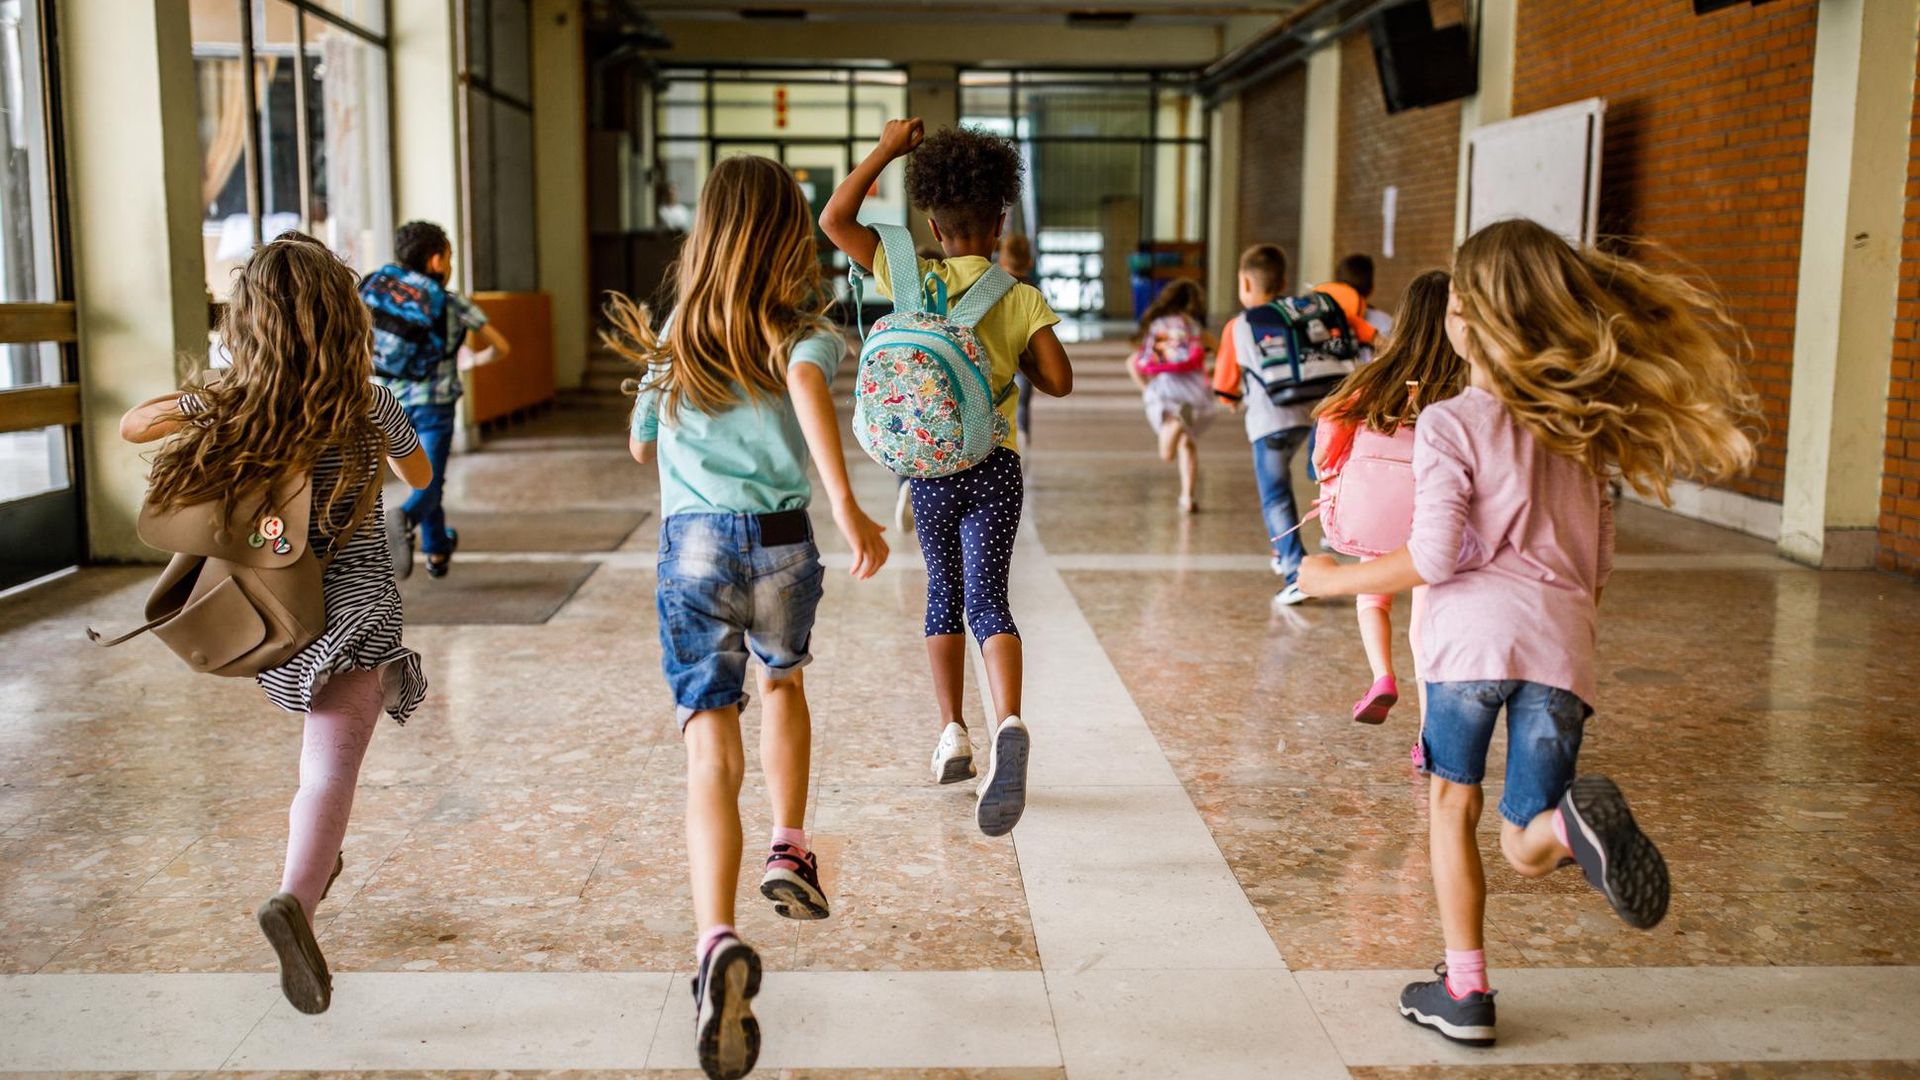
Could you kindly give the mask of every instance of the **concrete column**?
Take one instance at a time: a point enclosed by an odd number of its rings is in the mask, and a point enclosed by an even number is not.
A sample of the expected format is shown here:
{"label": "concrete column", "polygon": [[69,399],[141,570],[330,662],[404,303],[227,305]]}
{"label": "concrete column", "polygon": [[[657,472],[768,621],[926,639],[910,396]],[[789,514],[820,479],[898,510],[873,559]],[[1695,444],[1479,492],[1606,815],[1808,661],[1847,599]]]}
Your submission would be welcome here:
{"label": "concrete column", "polygon": [[[921,118],[929,134],[943,127],[957,126],[959,122],[959,104],[957,90],[957,67],[950,63],[919,62],[908,65],[907,111],[909,115]],[[917,246],[936,245],[935,238],[923,215],[916,209],[909,209],[909,225]],[[855,149],[856,159],[864,154],[868,147],[862,146]],[[905,169],[905,162],[896,162],[888,168]],[[1032,176],[1027,176],[1026,183],[1032,183]]]}
{"label": "concrete column", "polygon": [[94,0],[60,0],[58,12],[69,203],[79,332],[87,515],[91,559],[150,561],[158,556],[135,536],[135,523],[146,489],[147,464],[116,435],[119,417],[129,406],[177,388],[183,378],[206,366],[208,300],[202,247],[197,93],[188,0],[154,0],[130,4],[104,4]]}
{"label": "concrete column", "polygon": [[[393,183],[397,224],[413,220],[428,220],[440,225],[456,239],[464,235],[464,210],[460,174],[464,150],[459,140],[455,5],[452,0],[409,0],[390,5],[392,22],[390,35],[392,81]],[[452,281],[463,282],[462,270],[457,265]],[[456,250],[456,264],[464,254]]]}
{"label": "concrete column", "polygon": [[1518,0],[1481,0],[1478,9],[1479,27],[1478,92],[1462,102],[1458,163],[1455,244],[1465,241],[1468,218],[1469,162],[1470,135],[1480,127],[1509,119],[1513,114],[1513,78]]}
{"label": "concrete column", "polygon": [[1290,278],[1292,286],[1331,279],[1335,265],[1334,234],[1338,172],[1338,134],[1341,81],[1341,51],[1337,40],[1329,40],[1310,56],[1307,65],[1307,85],[1304,118],[1300,247]]}
{"label": "concrete column", "polygon": [[1826,567],[1869,567],[1874,561],[1894,308],[1898,275],[1915,73],[1916,20],[1920,18],[1920,0],[1823,0],[1819,10],[1815,55],[1780,550],[1795,560]]}
{"label": "concrete column", "polygon": [[1210,111],[1210,154],[1208,203],[1211,215],[1206,231],[1208,258],[1208,305],[1210,310],[1223,317],[1238,310],[1237,277],[1241,209],[1239,195],[1242,111],[1241,99],[1236,96]]}
{"label": "concrete column", "polygon": [[540,286],[551,298],[556,383],[562,388],[578,387],[584,376],[594,315],[589,273],[587,144],[584,39],[580,0],[536,0],[533,6],[531,48],[538,271]]}
{"label": "concrete column", "polygon": [[[439,224],[454,241],[454,265],[449,280],[456,289],[468,289],[466,252],[461,249],[466,232],[462,163],[466,150],[461,139],[456,10],[454,0],[415,0],[390,5],[391,100],[397,105],[391,111],[394,225],[421,219]],[[458,409],[454,450],[464,452],[478,446],[477,429],[471,418],[470,395],[462,398]]]}

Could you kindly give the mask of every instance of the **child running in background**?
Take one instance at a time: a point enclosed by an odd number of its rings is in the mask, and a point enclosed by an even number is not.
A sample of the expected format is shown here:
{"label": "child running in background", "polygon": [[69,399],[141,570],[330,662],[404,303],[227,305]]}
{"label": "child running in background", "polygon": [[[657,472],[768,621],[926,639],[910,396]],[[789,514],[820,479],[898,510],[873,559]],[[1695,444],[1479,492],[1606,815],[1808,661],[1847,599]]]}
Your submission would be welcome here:
{"label": "child running in background", "polygon": [[1456,256],[1447,321],[1448,338],[1470,366],[1468,389],[1423,410],[1416,434],[1414,531],[1408,546],[1370,562],[1341,566],[1325,555],[1306,560],[1300,582],[1312,595],[1383,594],[1429,584],[1423,643],[1429,704],[1422,738],[1430,784],[1430,859],[1447,952],[1437,980],[1407,985],[1398,1004],[1403,1015],[1456,1041],[1488,1046],[1495,1040],[1495,1010],[1483,948],[1485,888],[1475,830],[1481,811],[1485,759],[1500,712],[1506,710],[1508,734],[1500,845],[1511,867],[1526,877],[1546,876],[1570,858],[1629,926],[1651,928],[1666,913],[1670,886],[1664,859],[1638,827],[1618,786],[1600,774],[1575,775],[1583,728],[1593,709],[1596,606],[1612,565],[1611,476],[1664,501],[1673,478],[1715,481],[1741,472],[1753,460],[1754,442],[1741,425],[1753,403],[1732,345],[1739,333],[1714,298],[1684,280],[1596,250],[1577,250],[1538,223],[1512,219],[1486,227],[1467,240]]}
{"label": "child running in background", "polygon": [[1239,259],[1238,297],[1244,309],[1223,327],[1212,386],[1216,394],[1236,412],[1243,412],[1262,506],[1262,519],[1272,546],[1271,568],[1284,582],[1272,601],[1277,606],[1297,605],[1308,598],[1295,581],[1306,551],[1298,530],[1300,520],[1292,486],[1293,459],[1312,433],[1312,409],[1317,402],[1276,406],[1262,390],[1255,374],[1263,342],[1253,327],[1253,318],[1287,293],[1287,256],[1278,245],[1261,244],[1247,248]]}
{"label": "child running in background", "polygon": [[[975,775],[970,739],[961,710],[968,628],[980,643],[994,704],[988,767],[977,788],[976,823],[986,835],[1006,835],[1024,813],[1030,733],[1021,718],[1022,644],[1008,604],[1008,576],[1024,495],[1012,396],[999,405],[1007,424],[1007,438],[984,461],[955,475],[910,480],[916,528],[929,579],[924,630],[942,730],[931,764],[939,783],[956,783]],[[919,119],[889,121],[876,146],[839,186],[820,216],[821,229],[854,262],[871,269],[880,292],[891,297],[894,287],[919,288],[929,274],[944,284],[949,300],[957,302],[987,271],[1004,227],[1006,210],[1018,196],[1023,164],[1011,140],[973,129],[945,129],[927,138]],[[1017,283],[973,328],[991,363],[991,385],[1004,388],[1022,370],[1041,392],[1058,397],[1071,392],[1072,368],[1052,328],[1059,320],[1037,289]],[[905,185],[914,205],[925,211],[947,258],[921,261],[908,278],[889,265],[877,233],[857,219],[864,198],[888,163],[911,153]]]}
{"label": "child running in background", "polygon": [[[1399,460],[1411,460],[1415,420],[1421,408],[1456,396],[1465,380],[1466,366],[1447,338],[1446,319],[1450,277],[1443,271],[1430,271],[1411,281],[1404,294],[1400,331],[1375,360],[1356,369],[1315,411],[1318,427],[1315,467],[1324,484],[1330,471],[1338,469],[1360,430],[1397,441],[1406,452]],[[1362,594],[1355,598],[1360,634],[1374,679],[1372,686],[1353,706],[1353,718],[1361,723],[1382,724],[1399,696],[1392,655],[1391,594]],[[1412,474],[1402,468],[1365,473],[1367,483],[1404,477],[1405,491],[1343,489],[1342,501],[1365,497],[1405,506],[1410,524],[1413,495]],[[1426,586],[1412,589],[1412,614],[1408,629],[1418,675],[1420,668],[1421,621],[1424,614]]]}
{"label": "child running in background", "polygon": [[[342,850],[360,767],[382,710],[403,724],[426,694],[419,656],[403,646],[401,601],[381,523],[381,458],[415,490],[428,486],[433,467],[392,393],[372,382],[369,314],[358,298],[354,273],[316,239],[288,232],[256,250],[237,274],[220,330],[233,362],[203,387],[138,406],[122,419],[120,433],[129,442],[145,443],[172,436],[155,457],[148,502],[162,509],[216,502],[237,509],[269,504],[274,487],[290,477],[311,473],[311,514],[306,543],[323,560],[324,633],[289,661],[257,676],[269,700],[284,711],[306,713],[297,792],[289,809],[289,833],[281,890],[258,907],[257,921],[279,957],[283,994],[302,1013],[324,1013],[330,1005],[331,976],[313,933],[313,913],[344,866]],[[283,523],[267,509],[256,536],[277,538]]]}
{"label": "child running in background", "polygon": [[744,770],[741,718],[748,661],[760,661],[761,752],[774,823],[761,891],[789,919],[821,919],[830,913],[804,826],[810,774],[811,721],[802,678],[824,576],[807,511],[813,491],[807,477],[809,454],[829,495],[833,520],[851,548],[853,577],[870,578],[889,555],[881,530],[860,508],[849,486],[830,387],[845,350],[843,339],[822,317],[823,288],[808,202],[790,173],[773,159],[742,155],[721,160],[707,178],[677,267],[677,307],[664,329],[654,330],[647,309],[617,295],[610,304],[608,345],[644,368],[634,408],[629,444],[636,461],[659,463],[662,517],[656,600],[663,661],[688,757],[687,840],[696,924],[696,1036],[699,1062],[711,1078],[743,1077],[756,1061],[761,1037],[749,1003],[761,984],[761,958],[735,932],[735,899],[743,843],[738,801]]}
{"label": "child running in background", "polygon": [[1371,257],[1363,253],[1355,253],[1342,258],[1336,267],[1333,282],[1318,286],[1318,290],[1333,297],[1351,323],[1366,323],[1365,329],[1355,324],[1356,335],[1362,335],[1361,361],[1366,362],[1383,346],[1394,325],[1394,317],[1370,303],[1374,288],[1375,267]]}
{"label": "child running in background", "polygon": [[[1016,232],[1005,235],[1000,248],[999,258],[1000,266],[1021,283],[1038,288],[1039,284],[1034,275],[1035,261],[1031,241],[1025,234]],[[1016,426],[1020,445],[1024,447],[1031,443],[1031,406],[1034,390],[1033,382],[1022,372],[1016,372],[1018,402],[1016,412]]]}
{"label": "child running in background", "polygon": [[403,223],[394,236],[395,261],[372,272],[359,285],[361,296],[372,312],[375,378],[399,400],[433,464],[433,481],[387,515],[387,537],[402,578],[411,571],[412,538],[417,531],[430,578],[445,577],[458,544],[458,533],[447,526],[442,499],[456,424],[456,407],[462,392],[460,351],[470,336],[482,345],[481,356],[507,356],[512,347],[477,305],[447,286],[453,249],[445,230],[429,221]]}
{"label": "child running in background", "polygon": [[1210,423],[1216,405],[1205,368],[1212,344],[1204,328],[1207,301],[1197,282],[1182,279],[1169,283],[1143,314],[1134,341],[1137,347],[1128,364],[1129,374],[1142,390],[1147,417],[1158,438],[1162,461],[1178,460],[1181,490],[1178,506],[1182,514],[1197,512],[1197,435]]}

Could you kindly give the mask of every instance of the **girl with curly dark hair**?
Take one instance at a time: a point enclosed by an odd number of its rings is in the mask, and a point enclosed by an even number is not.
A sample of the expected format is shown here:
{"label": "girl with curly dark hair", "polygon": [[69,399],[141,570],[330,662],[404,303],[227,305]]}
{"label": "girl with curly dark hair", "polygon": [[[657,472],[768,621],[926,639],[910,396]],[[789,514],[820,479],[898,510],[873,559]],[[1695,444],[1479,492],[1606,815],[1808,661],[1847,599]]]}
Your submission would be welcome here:
{"label": "girl with curly dark hair", "polygon": [[[1008,435],[990,457],[955,475],[909,480],[913,513],[929,580],[925,632],[942,731],[931,765],[936,782],[953,784],[976,776],[961,707],[966,657],[964,633],[970,629],[981,645],[996,710],[986,775],[979,784],[975,820],[985,834],[996,836],[1009,832],[1024,811],[1029,732],[1020,717],[1022,645],[1006,599],[1010,562],[1023,499],[1015,397],[1009,393],[1000,404]],[[954,301],[987,273],[1004,229],[1007,209],[1019,195],[1023,163],[1011,140],[971,129],[945,129],[927,137],[920,119],[889,121],[873,151],[843,181],[820,216],[821,229],[852,261],[870,269],[881,292],[890,296],[897,280],[915,289],[932,277]],[[1005,387],[1022,371],[1039,391],[1058,397],[1071,391],[1072,369],[1052,327],[1059,320],[1036,287],[1018,283],[974,328],[990,359],[994,387]],[[863,200],[887,165],[910,154],[906,191],[922,212],[945,257],[921,260],[905,277],[889,266],[877,233],[858,219]]]}

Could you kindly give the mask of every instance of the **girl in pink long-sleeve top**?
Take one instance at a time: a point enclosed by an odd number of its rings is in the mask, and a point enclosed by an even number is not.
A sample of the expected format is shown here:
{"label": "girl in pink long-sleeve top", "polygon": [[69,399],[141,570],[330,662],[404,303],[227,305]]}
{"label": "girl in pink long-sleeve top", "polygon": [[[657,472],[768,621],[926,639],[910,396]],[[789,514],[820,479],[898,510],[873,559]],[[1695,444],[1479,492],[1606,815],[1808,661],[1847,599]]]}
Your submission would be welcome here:
{"label": "girl in pink long-sleeve top", "polygon": [[1470,367],[1469,387],[1456,398],[1430,405],[1420,415],[1414,451],[1414,526],[1407,547],[1369,562],[1343,566],[1324,556],[1307,559],[1298,582],[1309,595],[1380,594],[1427,584],[1422,655],[1428,698],[1422,742],[1430,785],[1430,859],[1447,950],[1437,980],[1410,984],[1399,997],[1401,1014],[1458,1042],[1491,1045],[1496,1017],[1483,952],[1484,881],[1476,840],[1487,752],[1500,712],[1505,711],[1509,736],[1500,846],[1516,873],[1537,878],[1573,861],[1628,925],[1649,929],[1666,914],[1669,890],[1666,866],[1654,844],[1640,831],[1618,787],[1603,775],[1575,773],[1584,724],[1593,711],[1595,609],[1612,567],[1613,525],[1607,483],[1612,476],[1664,501],[1671,479],[1719,480],[1746,469],[1755,449],[1743,426],[1753,402],[1734,349],[1741,336],[1712,296],[1686,281],[1598,251],[1578,250],[1532,221],[1507,221],[1476,232],[1457,253],[1446,329]]}

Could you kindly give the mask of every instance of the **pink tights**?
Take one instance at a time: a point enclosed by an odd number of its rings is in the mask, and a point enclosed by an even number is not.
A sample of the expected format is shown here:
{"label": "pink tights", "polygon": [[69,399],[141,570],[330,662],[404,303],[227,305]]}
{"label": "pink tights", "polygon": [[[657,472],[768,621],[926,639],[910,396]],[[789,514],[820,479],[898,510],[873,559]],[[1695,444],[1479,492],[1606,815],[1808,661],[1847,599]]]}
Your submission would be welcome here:
{"label": "pink tights", "polygon": [[281,890],[297,898],[310,920],[336,863],[347,828],[359,770],[382,710],[385,689],[378,671],[350,670],[333,675],[314,698],[306,718],[299,770],[300,787],[289,809],[289,837]]}
{"label": "pink tights", "polygon": [[[1413,607],[1408,628],[1410,643],[1414,656],[1416,673],[1420,667],[1421,626],[1424,616],[1426,604],[1426,586],[1422,585],[1411,589]],[[1391,613],[1394,597],[1390,594],[1357,594],[1356,599],[1356,611],[1379,610]]]}

